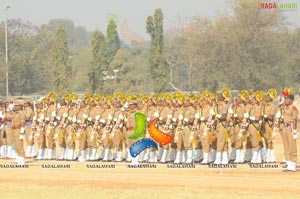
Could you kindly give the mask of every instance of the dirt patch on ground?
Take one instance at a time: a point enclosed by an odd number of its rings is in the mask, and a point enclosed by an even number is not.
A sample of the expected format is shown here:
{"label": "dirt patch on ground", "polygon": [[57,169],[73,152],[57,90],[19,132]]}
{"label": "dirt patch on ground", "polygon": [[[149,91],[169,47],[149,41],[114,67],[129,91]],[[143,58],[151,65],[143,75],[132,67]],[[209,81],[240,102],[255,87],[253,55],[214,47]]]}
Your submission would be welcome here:
{"label": "dirt patch on ground", "polygon": [[[54,161],[37,161],[27,160],[30,167],[27,169],[0,168],[0,190],[2,198],[28,198],[32,199],[39,198],[68,198],[72,199],[83,198],[126,198],[130,199],[139,198],[145,199],[164,198],[162,199],[175,198],[232,198],[268,198],[272,199],[291,198],[298,198],[300,193],[300,171],[293,173],[285,173],[281,171],[282,164],[277,163],[272,165],[278,165],[278,168],[252,168],[247,164],[237,165],[237,168],[211,168],[196,164],[196,168],[169,168],[165,165],[157,163],[156,168],[149,168],[145,169],[137,168],[128,168],[127,163],[104,163],[100,162],[86,163]],[[283,153],[280,136],[275,141],[276,153],[277,159],[280,163],[283,157]],[[96,164],[101,165],[110,164],[114,164],[116,168],[106,168],[98,169],[87,168],[87,164]],[[70,165],[69,169],[42,168],[42,165]],[[0,160],[0,165],[6,165],[12,162],[9,160]]]}

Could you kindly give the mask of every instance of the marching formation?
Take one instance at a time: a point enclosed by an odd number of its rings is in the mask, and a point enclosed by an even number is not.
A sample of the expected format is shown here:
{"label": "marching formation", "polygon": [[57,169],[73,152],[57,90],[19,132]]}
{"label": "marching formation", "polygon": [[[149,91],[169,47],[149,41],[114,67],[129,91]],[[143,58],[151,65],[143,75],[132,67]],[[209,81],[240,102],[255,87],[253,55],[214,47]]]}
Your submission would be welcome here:
{"label": "marching formation", "polygon": [[[102,97],[96,94],[85,94],[81,100],[74,94],[69,94],[60,99],[56,99],[56,94],[52,92],[47,97],[35,102],[25,99],[17,99],[0,102],[0,158],[16,158],[17,163],[21,165],[25,163],[25,158],[34,158],[38,160],[63,160],[84,162],[89,161],[127,161],[134,165],[140,162],[159,163],[172,163],[176,164],[198,162],[202,164],[250,163],[276,163],[273,139],[280,134],[283,142],[287,167],[286,171],[296,171],[296,165],[297,151],[296,147],[298,110],[293,105],[294,97],[292,89],[285,87],[282,92],[283,101],[276,105],[274,101],[278,92],[273,88],[265,92],[261,91],[250,92],[246,90],[240,91],[236,97],[232,97],[231,90],[224,88],[216,93],[205,91],[200,94],[187,94],[179,92],[148,95],[142,94],[137,95],[117,93],[112,96],[106,95]],[[131,157],[129,150],[130,146],[138,140],[128,139],[134,132],[136,123],[134,115],[137,111],[147,116],[147,122],[156,117],[156,127],[163,132],[173,137],[172,142],[166,145],[159,145],[159,150],[152,148],[143,151],[135,158]],[[144,137],[150,137],[147,131]],[[15,154],[12,153],[14,147]]]}

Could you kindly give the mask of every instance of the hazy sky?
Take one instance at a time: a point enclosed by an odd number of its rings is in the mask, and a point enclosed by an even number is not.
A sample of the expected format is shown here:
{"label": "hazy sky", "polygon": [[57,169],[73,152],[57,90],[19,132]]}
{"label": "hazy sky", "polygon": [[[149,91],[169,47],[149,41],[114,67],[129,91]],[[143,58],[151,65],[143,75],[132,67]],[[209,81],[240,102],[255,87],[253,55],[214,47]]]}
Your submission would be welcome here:
{"label": "hazy sky", "polygon": [[[165,29],[178,24],[178,18],[181,17],[182,21],[185,21],[195,15],[209,17],[213,18],[226,11],[229,11],[230,4],[230,0],[147,0],[0,0],[1,16],[2,21],[4,18],[4,10],[7,5],[12,6],[8,11],[8,18],[18,18],[25,19],[36,25],[46,24],[51,18],[65,18],[73,20],[76,26],[80,25],[84,26],[89,30],[99,29],[105,31],[107,24],[107,16],[116,16],[120,25],[125,19],[127,19],[129,27],[135,32],[142,35],[146,35],[145,30],[145,23],[147,16],[151,15],[156,8],[161,8],[164,14],[165,20]],[[291,2],[295,2],[299,5],[296,11],[286,11],[291,21],[300,27],[300,0],[288,0]],[[287,0],[280,0],[283,1],[289,1]]]}

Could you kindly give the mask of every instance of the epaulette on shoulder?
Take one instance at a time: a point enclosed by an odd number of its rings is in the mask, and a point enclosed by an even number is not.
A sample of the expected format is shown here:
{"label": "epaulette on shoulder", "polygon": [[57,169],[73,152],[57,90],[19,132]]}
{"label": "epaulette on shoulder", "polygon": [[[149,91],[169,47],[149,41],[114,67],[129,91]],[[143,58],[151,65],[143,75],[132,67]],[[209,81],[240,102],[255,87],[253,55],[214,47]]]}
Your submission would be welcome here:
{"label": "epaulette on shoulder", "polygon": [[297,107],[296,106],[292,106],[292,109],[295,111],[297,111]]}

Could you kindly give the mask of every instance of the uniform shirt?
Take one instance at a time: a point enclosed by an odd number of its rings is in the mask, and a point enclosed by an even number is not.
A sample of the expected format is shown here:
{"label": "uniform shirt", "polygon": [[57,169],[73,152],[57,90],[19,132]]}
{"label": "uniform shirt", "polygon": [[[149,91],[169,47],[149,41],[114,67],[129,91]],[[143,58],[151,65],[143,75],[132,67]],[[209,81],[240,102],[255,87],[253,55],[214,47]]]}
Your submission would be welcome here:
{"label": "uniform shirt", "polygon": [[258,117],[259,118],[261,115],[262,117],[262,106],[260,104],[256,104],[252,106],[249,113],[250,117],[249,116],[251,122],[251,117],[255,117],[255,123],[256,122],[259,122],[257,121],[256,121]]}
{"label": "uniform shirt", "polygon": [[66,106],[61,106],[57,111],[57,116],[62,117],[63,117],[64,112],[65,113],[68,114],[68,107]]}
{"label": "uniform shirt", "polygon": [[226,115],[227,115],[228,108],[228,104],[224,103],[226,102],[222,102],[218,104],[216,108],[217,108],[217,114]]}
{"label": "uniform shirt", "polygon": [[289,123],[293,123],[294,120],[297,120],[298,116],[298,111],[296,107],[292,105],[286,106],[285,104],[282,108],[282,112],[283,118],[285,124]]}
{"label": "uniform shirt", "polygon": [[11,118],[13,113],[11,112],[13,111],[8,111],[4,114],[6,115],[5,119],[7,127],[10,128],[12,127],[12,123]]}
{"label": "uniform shirt", "polygon": [[156,107],[154,106],[149,106],[147,110],[147,118],[150,118],[150,121],[154,116],[155,111],[156,113]]}
{"label": "uniform shirt", "polygon": [[201,111],[200,118],[203,117],[204,117],[204,121],[208,121],[208,120],[210,116],[210,111],[212,107],[208,104],[204,106],[201,108]]}
{"label": "uniform shirt", "polygon": [[52,117],[52,113],[55,112],[56,112],[56,107],[54,105],[50,105],[47,109],[46,111],[46,115],[45,118],[49,118],[47,119],[51,120],[51,117],[53,121],[54,117],[53,119]]}
{"label": "uniform shirt", "polygon": [[264,111],[263,109],[264,113],[264,117],[265,115],[269,118],[272,114],[274,117],[275,113],[275,105],[273,103],[269,102],[267,102],[264,106]]}
{"label": "uniform shirt", "polygon": [[77,112],[75,108],[76,107],[70,107],[68,112],[68,116],[71,118],[72,118],[76,117],[77,119]]}
{"label": "uniform shirt", "polygon": [[193,123],[195,114],[196,112],[193,106],[187,106],[189,107],[185,107],[184,110],[184,120],[185,118],[188,119],[188,123]]}
{"label": "uniform shirt", "polygon": [[25,127],[25,123],[26,119],[25,112],[23,111],[15,111],[17,112],[13,112],[12,117],[12,128],[18,128]]}
{"label": "uniform shirt", "polygon": [[136,111],[134,110],[136,109],[134,109],[126,111],[127,119],[126,126],[128,129],[128,131],[132,131],[134,130],[136,125],[135,124],[135,116],[134,116]]}
{"label": "uniform shirt", "polygon": [[[101,118],[104,122],[105,120],[105,124],[107,125],[110,125],[113,121],[114,116],[115,112],[116,111],[110,108],[106,108],[108,109],[103,109],[103,111],[101,115]],[[109,116],[113,117],[111,118],[113,119],[109,119]]]}
{"label": "uniform shirt", "polygon": [[[244,115],[244,114],[246,110],[246,108],[244,104],[240,103],[241,104],[236,105],[234,109],[234,114],[238,115],[237,116],[236,119],[237,122],[242,122]],[[237,119],[238,118],[242,119],[241,120]]]}
{"label": "uniform shirt", "polygon": [[170,108],[167,106],[163,106],[163,107],[160,112],[159,115],[159,119],[160,117],[161,124],[165,124],[165,123],[167,120],[168,115],[170,112]]}
{"label": "uniform shirt", "polygon": [[103,110],[99,111],[97,107],[90,107],[89,114],[89,116],[94,123],[96,119],[97,114],[98,115],[102,115],[100,114],[104,111]]}
{"label": "uniform shirt", "polygon": [[89,111],[87,107],[83,107],[82,109],[81,107],[77,115],[77,120],[78,120],[82,121],[83,119],[83,114],[84,114],[88,115]]}
{"label": "uniform shirt", "polygon": [[57,111],[57,116],[61,117],[60,118],[60,121],[58,121],[62,124],[63,124],[67,122],[67,118],[63,118],[63,115],[66,114],[68,115],[68,107],[64,105],[65,106],[61,106]]}
{"label": "uniform shirt", "polygon": [[33,117],[34,114],[32,108],[30,106],[26,106],[28,107],[25,107],[24,112],[25,112],[26,120],[27,121],[31,121]]}

